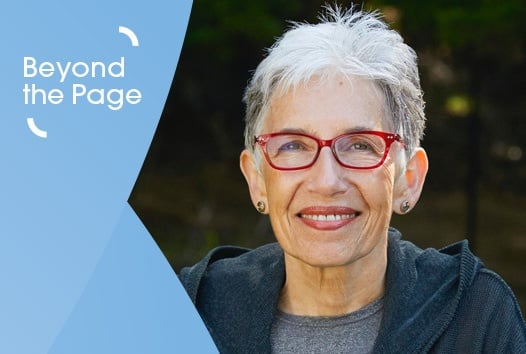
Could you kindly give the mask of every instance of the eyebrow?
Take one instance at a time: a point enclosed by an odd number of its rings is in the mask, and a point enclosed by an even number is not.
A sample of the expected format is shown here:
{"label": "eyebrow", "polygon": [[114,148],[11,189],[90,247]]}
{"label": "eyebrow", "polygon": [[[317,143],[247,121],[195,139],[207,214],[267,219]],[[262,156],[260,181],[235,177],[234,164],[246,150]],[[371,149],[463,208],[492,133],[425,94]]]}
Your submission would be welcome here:
{"label": "eyebrow", "polygon": [[[308,131],[304,129],[300,128],[285,128],[278,131],[276,132],[279,133],[288,133],[295,134],[293,133],[305,134],[315,136],[317,135],[312,131]],[[349,128],[343,131],[342,133],[338,134],[339,135],[364,131],[376,131],[379,129],[369,127],[361,126],[356,126],[358,127]]]}
{"label": "eyebrow", "polygon": [[351,128],[344,131],[344,135],[346,133],[352,133],[364,131],[377,131],[382,129],[373,128],[369,126],[369,127],[362,126],[358,126],[358,127]]}

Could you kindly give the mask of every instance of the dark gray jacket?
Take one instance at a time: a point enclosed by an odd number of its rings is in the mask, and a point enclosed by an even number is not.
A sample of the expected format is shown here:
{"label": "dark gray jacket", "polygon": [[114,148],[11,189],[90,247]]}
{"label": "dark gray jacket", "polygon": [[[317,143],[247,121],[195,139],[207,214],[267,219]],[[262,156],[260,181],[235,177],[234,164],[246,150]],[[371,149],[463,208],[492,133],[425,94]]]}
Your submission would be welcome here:
{"label": "dark gray jacket", "polygon": [[[383,320],[375,346],[374,353],[526,353],[526,327],[516,300],[511,290],[499,276],[484,267],[480,260],[471,253],[466,242],[460,242],[439,251],[432,249],[422,250],[409,242],[401,240],[401,234],[394,229],[389,229],[388,262]],[[253,250],[227,246],[214,249],[199,263],[181,271],[180,278],[196,307],[221,353],[269,353],[271,324],[285,276],[283,253],[278,244],[269,244]]]}

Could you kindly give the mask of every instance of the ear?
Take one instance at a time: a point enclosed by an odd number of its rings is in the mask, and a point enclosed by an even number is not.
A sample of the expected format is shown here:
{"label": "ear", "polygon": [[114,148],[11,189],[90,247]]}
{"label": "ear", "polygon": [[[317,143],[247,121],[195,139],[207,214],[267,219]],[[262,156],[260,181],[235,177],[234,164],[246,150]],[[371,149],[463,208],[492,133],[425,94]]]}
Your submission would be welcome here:
{"label": "ear", "polygon": [[240,159],[240,168],[247,182],[252,202],[255,207],[259,201],[263,201],[268,206],[266,189],[263,177],[260,171],[257,166],[256,158],[251,152],[246,149],[241,152]]}
{"label": "ear", "polygon": [[403,211],[401,207],[403,203],[408,202],[410,209],[414,207],[418,201],[420,197],[425,179],[428,169],[428,160],[426,152],[423,148],[417,148],[409,161],[407,162],[405,170],[398,178],[395,184],[395,188],[393,196],[393,211],[399,214],[405,214],[408,210]]}

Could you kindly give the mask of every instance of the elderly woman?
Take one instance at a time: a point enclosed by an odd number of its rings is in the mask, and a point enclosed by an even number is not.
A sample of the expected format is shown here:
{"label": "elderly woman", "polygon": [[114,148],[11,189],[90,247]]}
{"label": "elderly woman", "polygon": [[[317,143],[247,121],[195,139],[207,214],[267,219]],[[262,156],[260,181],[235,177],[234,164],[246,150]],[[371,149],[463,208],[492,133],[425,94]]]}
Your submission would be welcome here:
{"label": "elderly woman", "polygon": [[246,149],[241,153],[240,165],[247,182],[253,204],[260,213],[269,215],[277,243],[251,250],[233,247],[218,247],[194,267],[182,269],[180,276],[221,353],[367,353],[371,352],[406,353],[438,352],[443,353],[513,353],[526,351],[526,328],[515,298],[505,283],[473,256],[465,243],[459,243],[442,250],[422,250],[402,239],[400,233],[389,226],[392,213],[406,214],[415,206],[420,195],[428,167],[427,155],[420,145],[425,123],[424,106],[414,51],[374,13],[329,8],[318,25],[296,24],[279,39],[258,67],[246,90]]}

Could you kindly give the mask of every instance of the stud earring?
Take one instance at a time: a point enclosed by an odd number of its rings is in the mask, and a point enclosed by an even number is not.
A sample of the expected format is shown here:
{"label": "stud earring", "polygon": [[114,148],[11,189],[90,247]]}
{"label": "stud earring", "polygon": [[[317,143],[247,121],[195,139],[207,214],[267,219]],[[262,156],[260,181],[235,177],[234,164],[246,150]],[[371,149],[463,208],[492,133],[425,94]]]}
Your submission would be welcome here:
{"label": "stud earring", "polygon": [[263,213],[265,212],[266,206],[264,202],[262,201],[258,201],[256,205],[256,208],[258,212]]}
{"label": "stud earring", "polygon": [[410,203],[406,200],[401,203],[400,208],[401,212],[405,214],[406,213],[408,212],[410,208]]}

